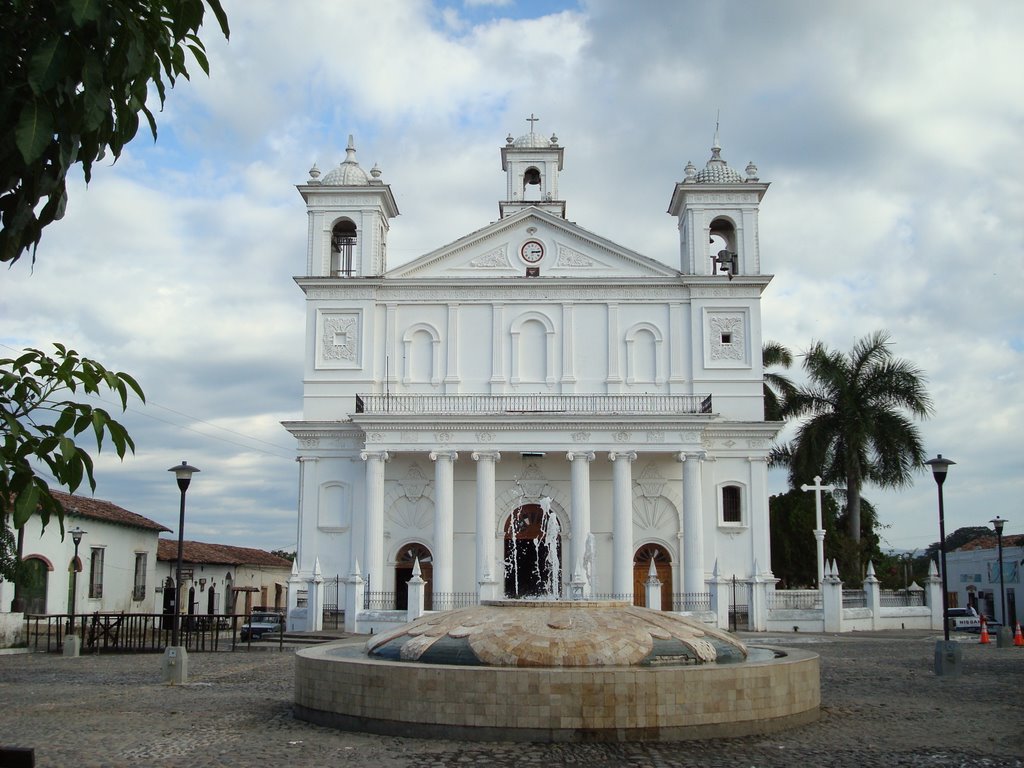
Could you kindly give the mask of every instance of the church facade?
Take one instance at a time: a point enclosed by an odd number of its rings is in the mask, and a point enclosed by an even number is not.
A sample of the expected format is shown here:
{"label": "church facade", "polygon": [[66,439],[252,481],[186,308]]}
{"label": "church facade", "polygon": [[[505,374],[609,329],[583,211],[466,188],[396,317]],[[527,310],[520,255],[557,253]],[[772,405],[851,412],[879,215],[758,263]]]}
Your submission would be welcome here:
{"label": "church facade", "polygon": [[[566,148],[535,131],[499,147],[506,185],[496,221],[401,266],[387,268],[387,238],[398,206],[379,169],[362,170],[351,137],[344,162],[324,175],[315,166],[299,189],[308,209],[306,274],[296,278],[307,304],[303,418],[284,425],[297,441],[300,475],[297,559],[290,585],[289,607],[318,580],[361,576],[376,608],[404,608],[414,562],[422,568],[428,608],[443,609],[481,600],[549,593],[642,601],[652,562],[662,586],[662,608],[680,610],[706,593],[712,574],[749,583],[774,582],[770,571],[767,457],[780,424],[763,420],[760,299],[772,276],[762,272],[758,236],[758,208],[767,187],[751,163],[742,176],[721,158],[718,137],[703,170],[689,163],[669,195],[668,212],[678,226],[680,249],[676,268],[570,222],[557,187]],[[322,619],[316,612],[293,623],[298,628],[317,629]]]}

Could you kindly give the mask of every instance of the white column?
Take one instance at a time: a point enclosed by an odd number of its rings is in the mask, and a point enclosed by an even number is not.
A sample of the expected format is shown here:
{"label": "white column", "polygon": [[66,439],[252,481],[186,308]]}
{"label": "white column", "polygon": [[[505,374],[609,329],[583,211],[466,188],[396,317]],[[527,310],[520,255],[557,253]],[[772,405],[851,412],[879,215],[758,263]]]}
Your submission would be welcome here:
{"label": "white column", "polygon": [[317,555],[317,523],[318,511],[316,507],[319,502],[317,491],[317,477],[316,468],[318,458],[302,456],[297,458],[299,465],[299,511],[297,547],[297,561],[300,573],[307,574],[312,572],[313,560]]}
{"label": "white column", "polygon": [[366,451],[359,454],[366,463],[365,494],[366,500],[364,542],[364,564],[366,579],[370,591],[383,591],[384,539],[383,533],[384,503],[384,475],[385,463],[391,458],[387,451]]}
{"label": "white column", "polygon": [[497,452],[472,452],[472,459],[477,462],[476,487],[476,543],[477,565],[476,572],[480,600],[498,599],[497,588],[499,574],[495,573],[495,465],[500,460],[501,454]]}
{"label": "white column", "polygon": [[[430,459],[435,462],[435,514],[434,519],[433,584],[434,608],[440,610],[447,609],[445,601],[450,600],[450,596],[453,591],[454,527],[453,484],[453,466],[458,457],[457,453],[449,451],[436,451],[429,454]],[[437,604],[440,595],[441,605]]]}
{"label": "white column", "polygon": [[574,305],[565,301],[562,305],[562,376],[561,381],[564,393],[573,391],[573,386],[576,382],[574,351]]}
{"label": "white column", "polygon": [[768,498],[768,460],[766,456],[748,457],[750,468],[750,496],[749,500],[752,561],[760,565],[760,572],[756,574],[771,577],[770,533]]}
{"label": "white column", "polygon": [[459,380],[459,303],[449,303],[447,309],[446,367],[444,380],[446,387],[445,392],[458,392]]}
{"label": "white column", "polygon": [[491,393],[499,394],[503,392],[506,381],[503,352],[507,345],[504,326],[504,304],[496,301],[492,306],[492,352],[490,388]]}
{"label": "white column", "polygon": [[704,576],[703,538],[700,465],[704,453],[698,452],[679,453],[677,458],[683,465],[683,591],[687,593],[697,593],[706,591]]}
{"label": "white column", "polygon": [[572,558],[569,564],[570,578],[575,578],[578,571],[586,575],[590,581],[587,586],[592,589],[593,574],[586,572],[585,556],[587,540],[591,532],[590,487],[590,462],[596,458],[594,452],[570,452],[565,455],[570,464],[570,496],[572,552]]}
{"label": "white column", "polygon": [[633,531],[631,463],[637,459],[636,452],[609,452],[609,459],[613,464],[613,577],[612,592],[620,599],[632,598],[633,588]]}

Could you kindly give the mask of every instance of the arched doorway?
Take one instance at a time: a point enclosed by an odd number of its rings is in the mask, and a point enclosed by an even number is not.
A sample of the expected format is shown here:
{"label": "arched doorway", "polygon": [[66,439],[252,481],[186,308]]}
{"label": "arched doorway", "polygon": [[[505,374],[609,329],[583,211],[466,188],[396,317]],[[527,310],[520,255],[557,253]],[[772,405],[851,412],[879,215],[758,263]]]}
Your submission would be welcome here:
{"label": "arched doorway", "polygon": [[24,560],[21,564],[18,581],[20,595],[24,600],[24,613],[29,614],[47,614],[47,594],[49,565],[40,558],[31,557]]}
{"label": "arched doorway", "polygon": [[546,515],[542,507],[536,504],[527,504],[516,509],[506,521],[504,536],[504,591],[506,597],[515,598],[544,596],[550,594],[549,585],[553,580],[555,594],[560,596],[562,589],[561,567],[553,574],[554,567],[561,563],[561,535],[555,536],[555,551],[551,553],[544,531]]}
{"label": "arched doorway", "polygon": [[634,584],[634,604],[640,606],[646,606],[646,582],[650,574],[650,563],[654,560],[657,577],[661,583],[661,610],[666,611],[672,610],[672,571],[671,556],[663,546],[653,543],[649,543],[638,548],[634,556],[633,580]]}
{"label": "arched doorway", "polygon": [[415,560],[419,560],[422,579],[427,583],[424,590],[424,610],[432,610],[432,556],[430,551],[425,545],[414,542],[403,547],[396,558],[395,573],[395,610],[406,610],[408,606],[408,582],[412,577]]}

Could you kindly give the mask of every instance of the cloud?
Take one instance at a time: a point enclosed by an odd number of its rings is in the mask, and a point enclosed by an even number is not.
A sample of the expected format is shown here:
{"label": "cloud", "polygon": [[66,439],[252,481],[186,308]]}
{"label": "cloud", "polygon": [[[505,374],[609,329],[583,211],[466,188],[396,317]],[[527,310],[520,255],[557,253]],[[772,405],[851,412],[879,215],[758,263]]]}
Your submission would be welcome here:
{"label": "cloud", "polygon": [[[314,160],[325,173],[342,159],[351,132],[364,168],[378,162],[401,208],[388,240],[394,266],[494,221],[505,186],[498,155],[506,135],[526,133],[530,113],[567,148],[560,186],[569,218],[611,240],[677,267],[678,233],[667,203],[687,161],[706,162],[718,118],[725,157],[740,170],[752,159],[771,186],[760,213],[762,268],[775,276],[762,301],[764,336],[801,351],[817,339],[841,350],[880,327],[892,331],[896,352],[927,371],[937,415],[921,426],[928,449],[957,459],[946,486],[947,528],[983,523],[1021,494],[1018,383],[1024,364],[1024,227],[1019,210],[1024,183],[1014,164],[1024,153],[1024,65],[1017,43],[1024,28],[1024,7],[995,1],[831,4],[719,2],[436,4],[423,0],[332,3],[231,0],[231,41],[218,40],[215,24],[204,29],[212,74],[178,82],[159,114],[159,141],[140,135],[116,164],[96,168],[90,188],[74,181],[67,218],[46,231],[34,271],[23,261],[6,272],[0,299],[0,343],[16,348],[61,340],[139,378],[151,402],[127,413],[139,452],[123,464],[103,453],[98,494],[175,528],[178,496],[167,468],[185,458],[203,470],[192,485],[186,536],[273,549],[294,543],[297,488],[293,440],[279,424],[301,414],[305,306],[292,277],[305,271],[306,212],[296,191]],[[908,491],[867,490],[895,546],[919,547],[936,540],[934,482],[924,473]]]}

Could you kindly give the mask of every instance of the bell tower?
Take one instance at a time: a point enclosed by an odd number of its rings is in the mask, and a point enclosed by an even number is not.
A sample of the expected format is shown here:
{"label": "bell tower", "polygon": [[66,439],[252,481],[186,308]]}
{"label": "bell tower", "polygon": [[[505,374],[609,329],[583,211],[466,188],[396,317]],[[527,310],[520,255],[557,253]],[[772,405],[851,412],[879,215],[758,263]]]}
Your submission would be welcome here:
{"label": "bell tower", "polygon": [[386,246],[390,220],[400,214],[389,186],[380,180],[381,170],[375,165],[367,175],[356,160],[353,137],[349,134],[345,160],[322,177],[315,164],[310,170],[307,182],[296,187],[307,204],[308,222],[307,255],[307,276],[346,278],[380,276],[386,269]]}
{"label": "bell tower", "polygon": [[534,125],[539,119],[532,115],[527,120],[531,124],[530,132],[514,139],[510,133],[501,152],[502,169],[507,173],[507,184],[506,199],[499,202],[500,218],[505,218],[529,207],[536,207],[561,218],[565,218],[565,202],[558,197],[558,173],[562,170],[564,149],[558,145],[558,138],[553,133],[549,140],[534,131]]}
{"label": "bell tower", "polygon": [[755,275],[761,273],[758,231],[759,204],[769,185],[759,181],[757,168],[751,161],[745,168],[745,177],[730,167],[722,157],[717,125],[710,157],[704,169],[698,171],[692,162],[686,163],[684,180],[676,184],[667,213],[677,217],[680,236],[680,271],[685,274],[726,276],[730,279],[737,275]]}

